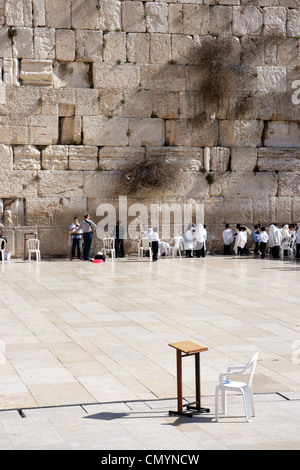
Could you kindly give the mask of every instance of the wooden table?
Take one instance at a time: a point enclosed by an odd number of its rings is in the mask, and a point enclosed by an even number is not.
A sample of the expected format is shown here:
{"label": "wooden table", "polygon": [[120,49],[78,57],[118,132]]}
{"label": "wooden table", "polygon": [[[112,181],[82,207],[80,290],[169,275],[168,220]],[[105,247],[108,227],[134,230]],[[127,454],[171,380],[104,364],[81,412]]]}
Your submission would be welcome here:
{"label": "wooden table", "polygon": [[[209,413],[210,409],[206,408],[202,408],[201,403],[201,389],[200,366],[200,353],[208,350],[208,348],[201,346],[190,341],[182,341],[184,342],[173,343],[168,345],[176,349],[177,377],[177,411],[169,411],[169,415],[180,415],[192,417],[193,413]],[[196,401],[183,405],[182,382],[182,357],[192,356],[193,354],[195,357],[195,379],[196,397]],[[187,407],[187,411],[183,411],[183,407]]]}

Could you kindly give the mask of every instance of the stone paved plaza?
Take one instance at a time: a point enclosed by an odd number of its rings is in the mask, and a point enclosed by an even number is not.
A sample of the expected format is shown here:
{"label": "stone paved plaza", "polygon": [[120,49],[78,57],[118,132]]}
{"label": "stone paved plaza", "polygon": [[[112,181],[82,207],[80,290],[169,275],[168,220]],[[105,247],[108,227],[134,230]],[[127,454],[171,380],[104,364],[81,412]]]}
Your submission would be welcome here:
{"label": "stone paved plaza", "polygon": [[[204,259],[166,258],[152,264],[146,257],[142,262],[133,257],[117,261],[109,259],[102,265],[74,260],[31,261],[11,260],[0,264],[0,311],[1,327],[0,338],[3,351],[0,368],[0,449],[95,449],[118,450],[285,449],[300,449],[300,291],[299,286],[300,264],[295,262],[244,257],[208,256]],[[175,351],[168,343],[188,340],[207,347],[208,351],[201,354],[202,405],[210,407],[211,413],[196,415],[192,418],[169,416],[169,409],[176,409],[176,372]],[[228,365],[243,365],[259,349],[260,353],[254,380],[256,417],[246,424],[241,396],[233,394],[228,399],[228,416],[215,423],[214,393],[219,373],[225,371]],[[184,397],[188,400],[194,396],[194,361],[185,357],[183,371]]]}

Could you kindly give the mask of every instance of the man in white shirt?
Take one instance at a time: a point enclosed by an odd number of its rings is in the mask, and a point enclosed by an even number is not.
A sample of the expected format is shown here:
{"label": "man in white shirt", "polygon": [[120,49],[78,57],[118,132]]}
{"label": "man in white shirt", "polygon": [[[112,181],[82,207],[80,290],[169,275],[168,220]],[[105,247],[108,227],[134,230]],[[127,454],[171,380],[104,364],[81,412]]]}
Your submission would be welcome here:
{"label": "man in white shirt", "polygon": [[149,238],[150,238],[152,248],[152,252],[153,262],[157,261],[158,257],[159,241],[159,236],[157,232],[157,228],[155,226],[153,229],[153,232],[151,233]]}
{"label": "man in white shirt", "polygon": [[234,240],[233,231],[229,228],[229,224],[226,224],[222,236],[223,236],[224,248],[224,255],[230,255],[230,246],[231,244]]}
{"label": "man in white shirt", "polygon": [[265,227],[261,227],[261,230],[258,236],[258,239],[260,243],[260,248],[261,256],[264,260],[266,253],[266,249],[267,243],[269,238],[267,232],[266,233]]}
{"label": "man in white shirt", "polygon": [[88,261],[90,257],[91,245],[92,245],[93,237],[93,231],[96,227],[96,224],[92,221],[90,219],[89,213],[84,216],[84,219],[80,224],[83,234],[83,241],[84,245],[83,250],[83,260]]}

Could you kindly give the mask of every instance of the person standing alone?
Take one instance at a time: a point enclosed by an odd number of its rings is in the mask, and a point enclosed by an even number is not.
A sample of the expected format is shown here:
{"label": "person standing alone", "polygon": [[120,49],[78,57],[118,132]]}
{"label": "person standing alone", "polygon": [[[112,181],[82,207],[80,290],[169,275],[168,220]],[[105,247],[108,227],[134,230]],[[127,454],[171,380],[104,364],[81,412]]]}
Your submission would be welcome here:
{"label": "person standing alone", "polygon": [[83,234],[83,244],[84,242],[83,251],[83,260],[86,261],[90,259],[90,255],[93,238],[93,231],[96,227],[96,225],[92,220],[91,222],[89,214],[85,214],[84,219],[80,224]]}

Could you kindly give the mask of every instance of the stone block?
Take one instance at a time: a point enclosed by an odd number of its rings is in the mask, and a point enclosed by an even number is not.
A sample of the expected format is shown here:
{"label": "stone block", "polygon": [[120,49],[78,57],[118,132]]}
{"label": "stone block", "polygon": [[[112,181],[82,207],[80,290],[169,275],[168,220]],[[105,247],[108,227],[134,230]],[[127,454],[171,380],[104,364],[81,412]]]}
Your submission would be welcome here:
{"label": "stone block", "polygon": [[35,59],[44,59],[49,60],[55,58],[55,29],[48,29],[37,27],[34,31],[34,43]]}
{"label": "stone block", "polygon": [[45,0],[32,0],[33,14],[33,23],[34,27],[43,26],[47,25],[46,24],[46,17],[45,4]]}
{"label": "stone block", "polygon": [[267,147],[284,147],[282,148],[300,147],[300,124],[296,122],[289,122],[279,121],[281,122],[273,121],[268,121],[266,125],[264,144]]}
{"label": "stone block", "polygon": [[75,116],[71,117],[66,117],[62,118],[61,122],[60,143],[63,144],[80,144],[81,142],[81,117],[79,116]]}
{"label": "stone block", "polygon": [[78,30],[74,33],[76,34],[75,45],[76,61],[91,62],[98,60],[101,61],[102,57],[103,37],[102,34],[97,31],[87,30]]}
{"label": "stone block", "polygon": [[144,65],[141,69],[140,73],[141,75],[140,84],[141,88],[146,89],[154,90],[171,91],[181,91],[185,89],[185,72],[183,67],[179,65],[156,65],[153,64],[149,65]]}
{"label": "stone block", "polygon": [[33,145],[49,145],[56,144],[58,140],[58,120],[57,116],[46,116],[43,115],[39,116],[29,116],[29,138],[27,143]]}
{"label": "stone block", "polygon": [[91,88],[91,67],[89,63],[79,62],[64,62],[66,63],[56,62],[54,68],[54,75],[53,82],[55,87],[80,88]]}
{"label": "stone block", "polygon": [[55,145],[48,147],[42,151],[42,170],[68,170],[68,146],[64,145]]}
{"label": "stone block", "polygon": [[62,29],[56,31],[56,59],[63,61],[75,61],[75,32],[70,30]]}
{"label": "stone block", "polygon": [[256,147],[261,146],[262,135],[264,127],[264,123],[261,121],[253,121],[255,120],[248,121],[243,120],[239,121],[220,121],[219,126],[219,145],[225,147]]}
{"label": "stone block", "polygon": [[41,170],[41,154],[39,150],[35,147],[30,145],[26,145],[22,146],[14,146],[14,159],[13,168],[16,170]]}
{"label": "stone block", "polygon": [[128,145],[128,119],[115,117],[111,118],[90,116],[83,116],[83,145],[112,146],[120,147]]}
{"label": "stone block", "polygon": [[296,9],[288,10],[287,13],[287,36],[290,37],[297,37],[299,36],[300,26],[300,19],[299,12],[298,8]]}
{"label": "stone block", "polygon": [[280,172],[278,175],[278,197],[299,198],[300,196],[300,175],[299,171],[294,171],[292,172]]}
{"label": "stone block", "polygon": [[0,26],[0,57],[11,58],[12,56],[12,52],[11,41],[8,35],[8,28],[4,26]]}
{"label": "stone block", "polygon": [[134,2],[130,1],[123,1],[122,6],[122,29],[127,32],[135,33],[140,32],[146,32],[146,23],[144,6],[143,2],[137,1]]}
{"label": "stone block", "polygon": [[222,6],[218,5],[211,8],[210,24],[210,34],[217,36],[221,35],[222,36],[227,36],[231,34],[232,22],[232,8],[228,6]]}
{"label": "stone block", "polygon": [[99,29],[105,31],[107,30],[110,31],[122,30],[121,18],[122,12],[121,8],[122,4],[120,0],[101,0],[100,8],[99,13]]}
{"label": "stone block", "polygon": [[236,36],[244,36],[246,35],[251,36],[256,36],[260,34],[262,30],[263,22],[263,15],[258,7],[253,6],[233,6],[233,15],[232,34]]}
{"label": "stone block", "polygon": [[150,62],[154,64],[166,64],[171,60],[172,56],[171,35],[167,34],[154,33],[149,36],[151,36],[150,43]]}
{"label": "stone block", "polygon": [[268,7],[264,8],[263,12],[264,18],[264,34],[268,36],[282,36],[286,34],[286,9],[280,6],[276,7],[277,6]]}
{"label": "stone block", "polygon": [[157,159],[155,158],[165,159],[166,162],[177,166],[182,169],[196,172],[200,171],[203,167],[203,149],[195,147],[147,147],[146,151],[146,155],[148,159]]}
{"label": "stone block", "polygon": [[95,171],[98,166],[98,147],[92,146],[69,146],[69,170]]}
{"label": "stone block", "polygon": [[46,24],[48,27],[69,29],[71,26],[71,0],[45,0]]}
{"label": "stone block", "polygon": [[99,151],[99,168],[103,170],[123,170],[131,167],[134,163],[144,159],[145,155],[145,147],[102,147]]}
{"label": "stone block", "polygon": [[228,168],[230,157],[230,149],[228,148],[218,147],[214,147],[210,149],[210,170],[213,171],[225,172]]}
{"label": "stone block", "polygon": [[[144,118],[150,118],[152,114],[153,106],[153,94],[149,91],[145,91],[141,90],[136,92],[124,92],[124,103],[123,107],[124,111],[124,115],[127,117]],[[162,117],[157,113],[158,117]]]}
{"label": "stone block", "polygon": [[106,90],[101,90],[100,95],[99,115],[105,116],[111,118],[118,116],[123,116],[123,111],[124,105],[122,102],[123,98],[123,94],[121,91],[104,89]]}
{"label": "stone block", "polygon": [[17,2],[14,1],[16,0],[6,0],[5,5],[5,12],[6,22],[8,26],[24,26],[24,9],[23,0],[21,0]]}
{"label": "stone block", "polygon": [[239,172],[253,172],[257,164],[257,148],[246,148],[232,147],[231,150],[231,170]]}
{"label": "stone block", "polygon": [[13,151],[11,146],[8,146],[1,143],[0,146],[0,166],[1,170],[13,170]]}
{"label": "stone block", "polygon": [[[234,224],[238,223],[248,225],[253,223],[252,199],[248,198],[236,197],[232,196],[224,199],[224,211],[223,220],[230,224]],[[257,221],[254,222],[257,223]]]}
{"label": "stone block", "polygon": [[243,198],[262,197],[275,197],[277,193],[277,175],[272,173],[248,173],[229,172],[221,174],[216,174],[215,182],[210,187],[210,196],[219,197],[219,196],[227,198],[234,196]]}
{"label": "stone block", "polygon": [[146,23],[147,31],[151,33],[168,33],[168,3],[153,3],[147,2],[145,6]]}
{"label": "stone block", "polygon": [[183,29],[185,35],[200,35],[204,36],[209,33],[210,21],[210,9],[209,5],[185,4],[183,6]]}
{"label": "stone block", "polygon": [[94,65],[94,84],[95,88],[103,89],[116,90],[122,90],[138,89],[139,85],[139,70],[136,65],[126,64],[122,65],[112,64],[104,64],[95,62]]}
{"label": "stone block", "polygon": [[180,105],[180,96],[179,92],[170,92],[166,93],[162,92],[154,92],[153,95],[153,114],[163,119],[176,119],[179,117]]}
{"label": "stone block", "polygon": [[83,172],[79,171],[69,171],[45,170],[40,172],[39,171],[38,193],[38,197],[42,198],[49,197],[72,198],[77,199],[79,202],[83,196]]}
{"label": "stone block", "polygon": [[28,27],[22,28],[17,28],[17,34],[14,39],[14,56],[19,59],[31,59],[34,57],[33,44],[33,29]]}
{"label": "stone block", "polygon": [[180,119],[178,120],[170,120],[166,121],[166,145],[173,146],[203,147],[214,147],[217,145],[218,137],[218,125],[217,121],[207,122],[200,126],[197,120]]}
{"label": "stone block", "polygon": [[97,9],[98,5],[98,0],[73,0],[71,5],[71,9],[72,27],[79,30],[99,30],[99,10]]}
{"label": "stone block", "polygon": [[105,47],[103,50],[103,62],[111,62],[115,63],[120,61],[122,62],[126,62],[126,33],[122,32],[110,32],[105,35]]}
{"label": "stone block", "polygon": [[164,121],[160,119],[156,118],[148,119],[144,118],[134,119],[130,118],[129,121],[128,134],[129,132],[129,146],[138,147],[148,147],[163,146],[165,142]]}
{"label": "stone block", "polygon": [[80,89],[76,90],[75,99],[76,99],[75,110],[75,114],[79,116],[85,115],[88,116],[96,116],[99,111],[99,102],[100,98],[98,90],[88,89]]}
{"label": "stone block", "polygon": [[36,172],[34,171],[15,170],[9,171],[0,171],[1,187],[1,198],[18,198],[37,197],[37,189],[35,181]]}
{"label": "stone block", "polygon": [[300,149],[298,148],[295,149],[291,148],[281,148],[263,147],[258,150],[258,166],[260,171],[300,171]]}
{"label": "stone block", "polygon": [[286,68],[284,67],[257,67],[257,91],[261,93],[273,93],[277,92],[279,93],[286,92],[287,85]]}
{"label": "stone block", "polygon": [[148,63],[150,56],[150,33],[128,33],[127,38],[127,60],[132,63],[136,62],[137,63]]}
{"label": "stone block", "polygon": [[292,221],[299,221],[300,219],[300,198],[293,198],[292,203]]}
{"label": "stone block", "polygon": [[12,144],[13,145],[24,145],[28,144],[28,121],[26,117],[22,117],[18,115],[15,116],[7,117],[6,116],[0,117],[0,139],[1,143],[8,145]]}
{"label": "stone block", "polygon": [[183,35],[172,34],[172,59],[175,63],[182,64],[194,64],[194,40],[192,36],[188,35],[181,36]]}

